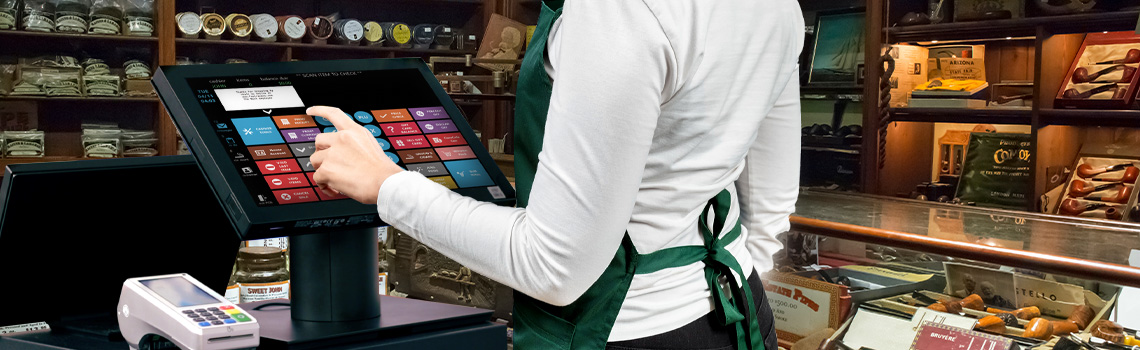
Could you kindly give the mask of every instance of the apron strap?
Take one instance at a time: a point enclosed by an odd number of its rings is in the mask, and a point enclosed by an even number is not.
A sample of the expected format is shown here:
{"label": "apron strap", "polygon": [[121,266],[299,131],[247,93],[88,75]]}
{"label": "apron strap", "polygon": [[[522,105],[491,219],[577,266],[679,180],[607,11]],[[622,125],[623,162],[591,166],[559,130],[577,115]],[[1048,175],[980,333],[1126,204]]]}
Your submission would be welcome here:
{"label": "apron strap", "polygon": [[[705,263],[705,278],[714,298],[716,318],[723,325],[734,325],[737,333],[737,349],[764,349],[763,340],[760,332],[751,290],[731,275],[734,271],[742,280],[747,278],[737,260],[726,248],[727,244],[739,238],[742,230],[739,219],[735,222],[733,228],[721,238],[716,234],[724,228],[731,205],[731,193],[723,189],[718,195],[709,201],[702,212],[698,224],[698,228],[705,242],[703,246],[682,246],[663,249],[653,253],[641,255],[635,271],[636,274],[652,273],[663,269],[688,265],[699,261]],[[711,209],[714,215],[713,230],[708,227],[708,213]],[[721,289],[721,285],[725,279],[728,283],[728,290]]]}

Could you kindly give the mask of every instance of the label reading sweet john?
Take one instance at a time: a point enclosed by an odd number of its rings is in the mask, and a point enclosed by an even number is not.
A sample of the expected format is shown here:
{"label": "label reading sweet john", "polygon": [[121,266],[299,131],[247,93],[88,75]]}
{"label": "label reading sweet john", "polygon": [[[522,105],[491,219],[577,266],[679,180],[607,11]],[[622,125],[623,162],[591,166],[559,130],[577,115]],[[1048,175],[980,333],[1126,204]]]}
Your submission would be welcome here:
{"label": "label reading sweet john", "polygon": [[22,18],[22,25],[25,30],[30,31],[50,32],[54,30],[55,24],[54,19],[53,21],[54,14],[37,11],[27,11]]}
{"label": "label reading sweet john", "polygon": [[78,12],[66,11],[58,11],[56,14],[56,27],[57,31],[61,32],[82,33],[86,31],[88,27],[87,14]]}
{"label": "label reading sweet john", "polygon": [[120,19],[114,16],[101,14],[96,13],[92,15],[89,24],[88,34],[97,34],[118,35],[121,31]]}
{"label": "label reading sweet john", "polygon": [[240,293],[240,299],[241,303],[245,303],[268,300],[275,299],[285,299],[289,298],[289,281],[272,283],[239,283]]}

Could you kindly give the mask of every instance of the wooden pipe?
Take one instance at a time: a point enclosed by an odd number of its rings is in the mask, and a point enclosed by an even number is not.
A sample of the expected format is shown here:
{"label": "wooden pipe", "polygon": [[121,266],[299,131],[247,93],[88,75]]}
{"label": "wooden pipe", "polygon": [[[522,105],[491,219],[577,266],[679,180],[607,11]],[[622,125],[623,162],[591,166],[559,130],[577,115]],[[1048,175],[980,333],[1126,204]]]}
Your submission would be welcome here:
{"label": "wooden pipe", "polygon": [[1063,336],[1080,331],[1074,322],[1066,320],[1062,321],[1050,321],[1054,335]]}
{"label": "wooden pipe", "polygon": [[959,302],[945,299],[943,299],[938,302],[927,306],[927,308],[937,311],[955,314],[961,314],[963,307]]}
{"label": "wooden pipe", "polygon": [[1105,213],[1105,217],[1111,219],[1117,220],[1123,217],[1123,211],[1117,207],[1102,203],[1082,204],[1081,202],[1071,198],[1067,198],[1061,204],[1060,209],[1060,213],[1074,216],[1079,215],[1087,211],[1104,209]]}
{"label": "wooden pipe", "polygon": [[1089,99],[1091,96],[1108,91],[1115,91],[1111,99],[1120,99],[1124,96],[1126,89],[1118,89],[1119,85],[1116,83],[1111,83],[1113,84],[1104,85],[1081,92],[1074,88],[1069,88],[1063,93],[1063,97],[1069,99]]}
{"label": "wooden pipe", "polygon": [[1123,59],[1113,60],[1098,62],[1094,64],[1110,64],[1133,63],[1140,63],[1140,49],[1130,49],[1126,54]]}
{"label": "wooden pipe", "polygon": [[1118,203],[1122,204],[1128,202],[1131,196],[1132,192],[1132,188],[1128,187],[1122,187],[1115,195],[1090,196],[1085,199],[1105,202]]}
{"label": "wooden pipe", "polygon": [[1043,318],[1038,317],[1032,319],[1026,326],[1024,331],[1022,337],[1039,339],[1042,340],[1047,340],[1051,338],[1054,332],[1053,325],[1051,322]]}
{"label": "wooden pipe", "polygon": [[979,319],[975,326],[975,330],[976,329],[987,332],[998,334],[1004,334],[1006,330],[1006,325],[1004,321],[1000,318],[996,316],[991,315]]}
{"label": "wooden pipe", "polygon": [[1086,68],[1082,67],[1076,69],[1073,74],[1071,81],[1074,83],[1086,83],[1094,81],[1104,75],[1123,68],[1123,73],[1121,78],[1117,82],[1130,82],[1137,68],[1130,67],[1122,64],[1118,64],[1090,74]]}
{"label": "wooden pipe", "polygon": [[1124,173],[1118,178],[1110,178],[1100,177],[1094,178],[1091,180],[1098,181],[1121,182],[1128,183],[1134,183],[1140,175],[1140,168],[1130,166],[1124,169]]}
{"label": "wooden pipe", "polygon": [[1094,167],[1091,165],[1086,163],[1080,165],[1077,170],[1077,174],[1082,178],[1090,178],[1097,175],[1109,172],[1124,170],[1127,168],[1132,167],[1132,163],[1124,163],[1101,167]]}
{"label": "wooden pipe", "polygon": [[1118,186],[1123,186],[1123,183],[1119,182],[1096,185],[1091,182],[1080,180],[1074,180],[1070,187],[1069,196],[1074,197],[1083,197],[1095,192],[1104,190]]}
{"label": "wooden pipe", "polygon": [[993,308],[986,308],[985,312],[996,314],[1000,314],[1004,313],[1011,314],[1020,319],[1029,320],[1035,318],[1040,317],[1041,313],[1039,308],[1035,306],[1028,306],[1013,311],[1009,311]]}
{"label": "wooden pipe", "polygon": [[984,302],[978,294],[972,294],[959,301],[960,305],[965,308],[982,311],[986,310]]}
{"label": "wooden pipe", "polygon": [[1086,305],[1080,305],[1073,310],[1068,319],[1076,325],[1078,329],[1084,329],[1090,324],[1092,320],[1095,315],[1092,309]]}
{"label": "wooden pipe", "polygon": [[1096,337],[1115,343],[1121,342],[1125,337],[1124,331],[1122,326],[1110,320],[1101,320],[1096,322],[1091,331],[1091,334]]}

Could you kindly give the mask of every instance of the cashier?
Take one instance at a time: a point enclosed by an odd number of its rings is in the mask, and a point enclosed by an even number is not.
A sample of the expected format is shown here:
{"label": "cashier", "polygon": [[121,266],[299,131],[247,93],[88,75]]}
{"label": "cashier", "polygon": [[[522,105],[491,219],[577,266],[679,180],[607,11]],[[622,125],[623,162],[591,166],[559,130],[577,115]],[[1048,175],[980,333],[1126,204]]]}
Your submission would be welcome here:
{"label": "cashier", "polygon": [[798,191],[800,109],[797,61],[804,42],[804,22],[797,0],[644,1],[556,1],[543,1],[541,16],[520,69],[514,131],[518,208],[509,208],[476,201],[457,194],[415,172],[405,171],[386,157],[372,135],[335,107],[311,107],[308,114],[330,119],[340,132],[319,135],[313,160],[316,184],[364,203],[375,203],[381,219],[476,272],[516,289],[514,346],[518,349],[777,349],[773,320],[758,273],[772,268],[772,255],[782,247],[775,235],[788,230]]}

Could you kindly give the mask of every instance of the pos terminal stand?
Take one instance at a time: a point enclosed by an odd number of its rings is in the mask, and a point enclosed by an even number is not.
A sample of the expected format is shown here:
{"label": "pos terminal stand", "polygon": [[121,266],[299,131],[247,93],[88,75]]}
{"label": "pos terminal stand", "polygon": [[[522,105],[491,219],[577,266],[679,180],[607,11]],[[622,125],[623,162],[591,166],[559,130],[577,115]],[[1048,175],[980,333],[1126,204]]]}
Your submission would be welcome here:
{"label": "pos terminal stand", "polygon": [[240,305],[261,323],[261,347],[280,348],[326,347],[330,344],[374,345],[379,348],[506,347],[505,326],[489,323],[491,311],[379,295],[377,227],[385,225],[378,217],[374,206],[362,204],[342,196],[331,196],[316,188],[310,156],[315,152],[315,136],[336,130],[328,120],[304,114],[308,106],[321,105],[339,107],[371,133],[389,158],[404,169],[417,172],[461,195],[505,205],[513,204],[515,192],[464,118],[423,62],[415,58],[160,67],[152,82],[238,234],[245,240],[290,236],[291,297],[288,305],[273,300]]}

